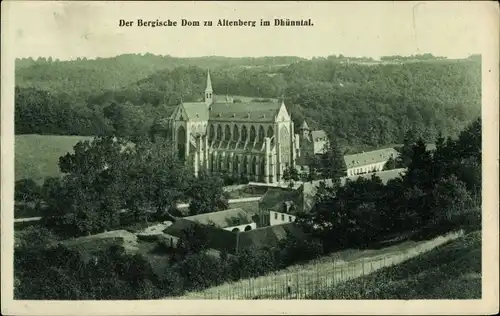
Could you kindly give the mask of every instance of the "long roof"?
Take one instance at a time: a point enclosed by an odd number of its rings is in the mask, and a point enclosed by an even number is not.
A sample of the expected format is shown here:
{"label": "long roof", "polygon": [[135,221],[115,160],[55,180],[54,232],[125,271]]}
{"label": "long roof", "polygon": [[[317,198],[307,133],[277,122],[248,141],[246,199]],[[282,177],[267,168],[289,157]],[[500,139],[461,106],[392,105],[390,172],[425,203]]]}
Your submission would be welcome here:
{"label": "long roof", "polygon": [[281,107],[281,104],[276,102],[256,102],[246,103],[242,102],[236,103],[222,102],[218,102],[210,105],[210,115],[209,113],[210,120],[219,121],[233,121],[237,122],[246,121],[269,122],[273,122]]}
{"label": "long roof", "polygon": [[351,168],[365,165],[387,161],[391,157],[395,159],[399,154],[394,148],[384,148],[386,149],[381,149],[367,152],[344,156],[345,163],[347,168]]}
{"label": "long roof", "polygon": [[207,213],[192,216],[184,217],[184,219],[201,224],[208,225],[215,225],[216,227],[223,228],[234,226],[243,225],[253,223],[251,216],[240,208],[236,208],[217,212]]}

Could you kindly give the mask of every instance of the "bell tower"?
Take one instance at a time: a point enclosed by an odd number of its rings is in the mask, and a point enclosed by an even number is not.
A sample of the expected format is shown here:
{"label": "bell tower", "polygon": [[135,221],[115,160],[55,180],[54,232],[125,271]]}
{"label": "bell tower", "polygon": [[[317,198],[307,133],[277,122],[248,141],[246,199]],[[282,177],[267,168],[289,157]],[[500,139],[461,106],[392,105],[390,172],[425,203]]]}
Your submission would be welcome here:
{"label": "bell tower", "polygon": [[301,137],[305,139],[309,139],[309,134],[310,130],[305,120],[304,119],[303,123],[300,128],[301,136]]}
{"label": "bell tower", "polygon": [[211,105],[213,102],[213,93],[211,81],[210,74],[209,70],[208,69],[207,78],[207,85],[205,91],[205,103],[207,107]]}

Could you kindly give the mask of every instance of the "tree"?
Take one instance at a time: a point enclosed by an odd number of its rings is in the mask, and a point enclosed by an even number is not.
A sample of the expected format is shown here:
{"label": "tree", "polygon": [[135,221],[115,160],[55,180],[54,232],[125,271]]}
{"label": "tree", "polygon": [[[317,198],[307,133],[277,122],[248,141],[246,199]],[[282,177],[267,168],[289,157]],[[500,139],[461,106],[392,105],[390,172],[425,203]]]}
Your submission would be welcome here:
{"label": "tree", "polygon": [[412,148],[412,152],[411,161],[409,165],[404,177],[405,181],[407,181],[409,186],[418,186],[424,190],[430,190],[435,182],[435,178],[433,176],[433,160],[430,152],[426,150],[426,145],[422,139],[419,139],[416,143]]}
{"label": "tree", "polygon": [[[346,176],[346,172],[347,170],[343,154],[339,148],[337,141],[332,136],[329,140],[326,146],[325,151],[320,157],[321,173],[322,177],[328,179],[332,179],[336,186],[340,185],[340,178]],[[329,135],[334,135],[331,131]]]}
{"label": "tree", "polygon": [[124,201],[127,194],[127,181],[123,168],[123,163],[124,150],[127,145],[126,140],[109,137],[98,137],[93,141],[78,142],[74,147],[74,152],[61,157],[59,163],[61,171],[65,173],[61,181],[55,180],[47,182],[45,188],[47,207],[46,217],[56,217],[49,225],[62,227],[67,226],[64,230],[68,233],[89,234],[107,230],[119,225],[119,214],[125,205]]}
{"label": "tree", "polygon": [[394,158],[390,157],[389,158],[385,164],[384,165],[383,170],[391,170],[396,169],[397,165],[396,160]]}
{"label": "tree", "polygon": [[284,169],[282,177],[284,181],[298,181],[299,179],[299,174],[296,168],[291,166],[286,166]]}
{"label": "tree", "polygon": [[18,232],[20,233],[15,235],[15,247],[18,249],[27,249],[31,248],[42,249],[50,246],[57,240],[55,236],[49,230],[44,227],[36,226],[30,226]]}
{"label": "tree", "polygon": [[135,147],[129,149],[128,160],[126,163],[126,171],[127,177],[130,181],[129,193],[125,199],[127,206],[135,213],[137,218],[147,219],[148,215],[154,213],[159,216],[174,208],[178,202],[187,198],[186,192],[189,191],[192,175],[183,163],[176,158],[175,151],[170,144],[163,139],[157,138],[155,142],[151,142],[149,138],[143,138],[140,142],[136,143]]}
{"label": "tree", "polygon": [[199,172],[198,178],[193,179],[188,190],[188,195],[190,198],[189,211],[191,215],[220,211],[228,208],[228,197],[223,188],[223,182],[219,177],[208,175],[205,171]]}
{"label": "tree", "polygon": [[208,234],[204,226],[196,223],[182,230],[183,237],[179,240],[178,248],[184,256],[190,254],[194,254],[203,252],[207,250],[209,243]]}
{"label": "tree", "polygon": [[453,216],[459,214],[469,207],[470,207],[472,200],[470,195],[466,188],[465,184],[457,179],[453,174],[451,177],[441,179],[437,182],[432,191],[432,197],[433,203],[432,207],[436,213],[433,217],[436,219],[443,219],[441,218],[449,219]]}
{"label": "tree", "polygon": [[38,201],[41,196],[41,188],[36,182],[31,179],[23,179],[16,181],[15,186],[15,193],[14,191],[16,201],[25,203]]}
{"label": "tree", "polygon": [[400,153],[397,158],[396,161],[396,165],[400,168],[404,168],[408,167],[411,162],[411,158],[413,154],[413,147],[415,143],[416,139],[416,136],[414,135],[414,131],[410,130],[407,130],[404,137],[403,145],[400,149]]}

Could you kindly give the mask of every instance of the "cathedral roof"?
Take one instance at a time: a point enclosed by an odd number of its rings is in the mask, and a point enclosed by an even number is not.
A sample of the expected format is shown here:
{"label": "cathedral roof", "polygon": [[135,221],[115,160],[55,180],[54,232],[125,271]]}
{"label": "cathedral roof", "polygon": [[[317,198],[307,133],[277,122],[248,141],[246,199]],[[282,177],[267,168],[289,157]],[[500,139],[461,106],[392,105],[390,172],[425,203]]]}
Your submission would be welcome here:
{"label": "cathedral roof", "polygon": [[210,120],[235,121],[242,121],[273,122],[281,107],[281,104],[276,102],[263,103],[259,102],[249,103],[228,103],[218,102],[211,105],[210,115]]}
{"label": "cathedral roof", "polygon": [[207,121],[209,118],[209,114],[208,109],[205,103],[203,102],[188,102],[186,103],[182,103],[181,105],[184,109],[187,115],[189,120],[195,121],[199,120],[200,121]]}

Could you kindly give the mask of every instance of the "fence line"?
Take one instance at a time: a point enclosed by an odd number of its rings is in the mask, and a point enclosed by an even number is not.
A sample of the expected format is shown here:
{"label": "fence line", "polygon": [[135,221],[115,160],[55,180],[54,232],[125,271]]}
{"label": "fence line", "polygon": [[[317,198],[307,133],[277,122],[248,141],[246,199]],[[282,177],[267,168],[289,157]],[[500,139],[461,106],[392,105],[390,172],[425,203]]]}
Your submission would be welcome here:
{"label": "fence line", "polygon": [[[297,266],[292,270],[274,272],[269,275],[237,281],[206,289],[202,291],[189,293],[177,299],[222,299],[226,300],[243,299],[303,299],[316,292],[337,286],[341,283],[370,274],[380,269],[400,264],[447,242],[463,235],[463,230],[430,240],[401,251],[395,251],[388,255],[377,255],[366,258],[361,258],[347,262],[334,260],[329,262],[317,262],[304,266]],[[291,290],[288,294],[288,281],[290,281]]]}

